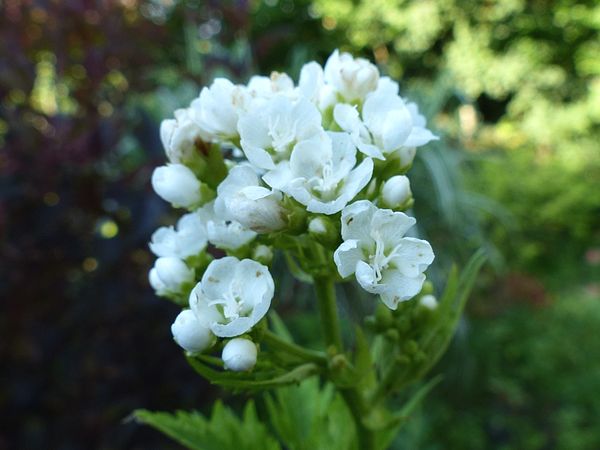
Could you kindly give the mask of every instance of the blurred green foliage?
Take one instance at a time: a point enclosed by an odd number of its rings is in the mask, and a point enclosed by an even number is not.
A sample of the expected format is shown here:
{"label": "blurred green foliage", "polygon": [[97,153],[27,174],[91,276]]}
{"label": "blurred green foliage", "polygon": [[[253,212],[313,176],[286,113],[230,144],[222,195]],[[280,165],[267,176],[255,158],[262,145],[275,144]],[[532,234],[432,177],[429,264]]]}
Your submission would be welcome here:
{"label": "blurred green foliage", "polygon": [[600,361],[594,356],[600,354],[600,340],[593,338],[600,327],[600,309],[597,299],[581,292],[560,298],[553,304],[542,308],[524,305],[504,309],[500,315],[472,317],[470,324],[461,331],[442,365],[445,378],[434,396],[428,398],[421,410],[422,416],[409,424],[410,429],[397,442],[397,449],[508,449],[531,450],[551,449],[562,450],[589,450],[600,448],[599,418],[600,414],[600,397],[596,394],[600,389]]}

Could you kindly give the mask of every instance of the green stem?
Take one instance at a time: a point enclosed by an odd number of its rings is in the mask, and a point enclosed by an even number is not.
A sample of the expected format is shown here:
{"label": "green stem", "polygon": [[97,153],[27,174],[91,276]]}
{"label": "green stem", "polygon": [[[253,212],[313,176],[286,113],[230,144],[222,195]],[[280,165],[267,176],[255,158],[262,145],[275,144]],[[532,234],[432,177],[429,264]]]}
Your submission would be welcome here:
{"label": "green stem", "polygon": [[335,286],[331,278],[325,278],[315,277],[314,282],[323,332],[325,339],[326,347],[334,347],[336,352],[342,352],[343,348],[339,321],[336,302]]}
{"label": "green stem", "polygon": [[373,405],[376,405],[386,398],[385,397],[391,393],[393,387],[397,391],[404,387],[406,382],[398,383],[404,377],[406,370],[401,373],[400,375],[399,370],[401,366],[397,361],[394,361],[385,373],[376,388],[373,392],[368,401]]}
{"label": "green stem", "polygon": [[297,356],[305,360],[315,362],[321,364],[327,364],[327,357],[323,352],[307,349],[291,342],[285,341],[271,331],[266,329],[263,336],[263,341],[273,349],[282,351],[285,353]]}
{"label": "green stem", "polygon": [[[331,278],[325,278],[315,277],[314,282],[324,336],[328,348],[334,347],[336,353],[343,353],[343,347],[340,327],[336,302],[335,285]],[[364,397],[358,388],[341,388],[340,393],[353,417],[359,442],[359,448],[362,450],[375,450],[375,434],[363,424],[363,416],[368,412]]]}
{"label": "green stem", "polygon": [[353,417],[356,427],[359,444],[358,448],[361,450],[375,450],[375,434],[364,425],[362,418],[366,411],[366,406],[363,398],[360,392],[356,389],[340,389],[340,392]]}

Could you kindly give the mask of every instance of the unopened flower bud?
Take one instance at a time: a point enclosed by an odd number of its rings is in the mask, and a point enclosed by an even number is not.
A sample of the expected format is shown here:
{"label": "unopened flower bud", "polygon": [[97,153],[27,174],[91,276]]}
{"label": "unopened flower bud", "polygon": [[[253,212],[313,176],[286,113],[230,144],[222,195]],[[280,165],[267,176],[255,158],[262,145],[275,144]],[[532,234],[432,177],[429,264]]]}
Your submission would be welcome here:
{"label": "unopened flower bud", "polygon": [[271,248],[265,245],[260,244],[255,247],[252,255],[252,259],[264,265],[268,265],[272,262],[273,256],[273,252]]}
{"label": "unopened flower bud", "polygon": [[258,233],[267,233],[285,228],[287,224],[287,213],[282,204],[282,196],[281,192],[269,189],[261,185],[259,177],[249,165],[240,165],[233,167],[225,179],[217,188],[218,195],[215,204],[215,211],[218,215],[227,220],[234,220],[240,223],[245,227]]}
{"label": "unopened flower bud", "polygon": [[190,353],[199,353],[209,348],[214,343],[216,338],[206,325],[200,321],[192,310],[187,309],[180,312],[171,327],[173,337],[177,344]]}
{"label": "unopened flower bud", "polygon": [[364,58],[353,58],[349,53],[340,53],[336,49],[326,62],[324,70],[324,77],[327,82],[334,86],[339,93],[348,101],[364,99],[368,93],[374,91],[377,87],[379,76],[379,72],[377,67]]}
{"label": "unopened flower bud", "polygon": [[434,310],[437,308],[438,304],[437,300],[434,295],[428,294],[423,296],[422,296],[419,301],[420,305],[430,310]]}
{"label": "unopened flower bud", "polygon": [[314,218],[309,222],[308,227],[309,234],[319,242],[325,245],[332,245],[337,244],[340,239],[340,233],[333,221],[325,217],[320,216]]}
{"label": "unopened flower bud", "polygon": [[225,369],[238,372],[251,370],[255,366],[257,359],[257,348],[255,344],[248,339],[242,338],[235,338],[228,342],[223,349],[222,356]]}
{"label": "unopened flower bud", "polygon": [[184,285],[193,283],[194,277],[194,271],[188,267],[183,261],[175,257],[162,257],[157,259],[154,266],[149,273],[149,281],[152,287],[156,290],[157,294],[163,296],[182,292]]}
{"label": "unopened flower bud", "polygon": [[159,167],[154,170],[152,177],[152,185],[154,190],[160,197],[169,202],[176,207],[190,208],[198,204],[201,200],[201,184],[192,171],[187,167],[181,164],[171,164]]}
{"label": "unopened flower bud", "polygon": [[189,109],[177,109],[174,114],[175,118],[162,121],[160,127],[160,137],[167,156],[171,163],[184,164],[189,165],[195,162],[198,158],[195,142],[200,138],[201,132],[200,128],[189,118]]}
{"label": "unopened flower bud", "polygon": [[408,177],[401,175],[396,175],[387,180],[383,186],[381,196],[382,206],[393,209],[397,209],[408,204],[412,197],[412,193],[410,187],[410,183]]}

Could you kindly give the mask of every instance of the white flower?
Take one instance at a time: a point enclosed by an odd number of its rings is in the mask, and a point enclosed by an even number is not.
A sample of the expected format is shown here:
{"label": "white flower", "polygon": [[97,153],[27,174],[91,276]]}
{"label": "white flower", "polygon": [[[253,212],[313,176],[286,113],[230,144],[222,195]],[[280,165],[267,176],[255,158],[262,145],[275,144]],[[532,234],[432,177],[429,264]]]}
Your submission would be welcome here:
{"label": "white flower", "polygon": [[165,166],[157,167],[152,174],[152,185],[154,190],[160,197],[169,202],[176,207],[192,208],[201,201],[200,183],[192,171],[187,167],[181,164],[169,164]]}
{"label": "white flower", "polygon": [[171,331],[174,339],[179,346],[191,353],[199,353],[207,349],[212,346],[216,339],[214,335],[209,329],[206,324],[199,320],[191,309],[181,310],[171,327]]}
{"label": "white flower", "polygon": [[280,163],[275,170],[268,172],[263,178],[267,184],[288,194],[307,207],[308,211],[317,213],[334,214],[339,211],[359,193],[366,185],[370,181],[373,169],[373,161],[369,158],[365,158],[356,168],[356,149],[346,133],[329,132],[321,134],[315,138],[298,143],[293,151],[289,162],[285,161]]}
{"label": "white flower", "polygon": [[247,91],[255,105],[257,100],[259,101],[268,99],[278,94],[283,94],[294,99],[296,97],[293,80],[286,74],[273,71],[269,77],[263,76],[254,76],[250,78],[247,87]]}
{"label": "white flower", "polygon": [[415,219],[408,216],[401,212],[395,212],[385,209],[379,209],[368,201],[358,201],[346,207],[342,212],[342,227],[341,234],[344,241],[334,253],[334,260],[341,276],[346,277],[355,274],[357,281],[366,291],[380,295],[383,302],[391,309],[397,309],[398,302],[408,300],[420,292],[425,278],[424,272],[434,259],[434,255],[430,245],[427,241],[404,236],[407,230],[416,223]]}
{"label": "white flower", "polygon": [[409,108],[401,97],[391,93],[391,88],[387,87],[376,91],[368,96],[362,108],[361,119],[355,107],[347,104],[337,104],[334,109],[334,119],[343,130],[351,134],[354,144],[366,155],[379,159],[385,159],[385,154],[389,154],[404,148],[412,148],[421,146],[438,138],[422,125],[423,116],[415,115],[413,107]]}
{"label": "white flower", "polygon": [[412,196],[409,179],[403,175],[397,175],[388,179],[384,184],[382,190],[381,198],[383,206],[394,209],[398,208],[406,203]]}
{"label": "white flower", "polygon": [[222,359],[224,363],[224,368],[230,370],[238,372],[251,370],[255,366],[257,359],[257,347],[251,340],[243,338],[234,338],[225,345],[222,352]]}
{"label": "white flower", "polygon": [[345,100],[350,102],[364,99],[368,93],[373,91],[377,88],[379,76],[378,68],[364,58],[355,58],[351,55],[347,53],[340,53],[336,49],[326,62],[324,69],[324,75],[325,81],[333,86],[336,90]]}
{"label": "white flower", "polygon": [[209,88],[205,87],[201,90],[200,96],[191,103],[189,111],[190,117],[201,129],[204,140],[215,142],[229,142],[238,138],[237,125],[239,115],[247,106],[249,100],[248,95],[244,86],[236,86],[228,80],[223,78],[216,78]]}
{"label": "white flower", "polygon": [[309,100],[314,104],[322,111],[332,106],[337,102],[335,89],[332,86],[325,83],[323,68],[317,63],[313,61],[306,64],[302,67],[299,78],[298,89],[300,95]]}
{"label": "white flower", "polygon": [[241,335],[249,331],[268,311],[274,292],[274,283],[268,268],[250,259],[239,260],[234,257],[225,257],[220,259],[212,261],[206,270],[201,280],[192,291],[190,295],[190,307],[200,319],[206,321],[212,332],[218,337],[232,337]]}
{"label": "white flower", "polygon": [[149,271],[149,281],[151,285],[155,290],[158,295],[163,296],[173,294],[181,293],[186,285],[194,282],[194,271],[187,266],[181,259],[174,257],[161,257],[156,260],[153,268]]}
{"label": "white flower", "polygon": [[233,167],[217,189],[217,195],[214,208],[217,215],[227,220],[234,220],[240,223],[245,227],[259,233],[265,233],[282,229],[287,225],[286,211],[281,204],[282,194],[262,186],[259,178],[249,165],[239,165]]}
{"label": "white flower", "polygon": [[152,252],[159,257],[172,256],[182,259],[198,254],[207,246],[207,230],[201,216],[198,213],[194,212],[183,215],[177,223],[176,230],[172,227],[161,227],[153,233],[149,246]]}
{"label": "white flower", "polygon": [[201,131],[197,124],[191,120],[188,109],[179,109],[174,112],[175,119],[171,119],[163,120],[160,127],[160,137],[167,156],[170,162],[183,164],[193,160],[197,155],[197,151],[195,143],[201,136]]}
{"label": "white flower", "polygon": [[276,162],[288,158],[290,153],[297,142],[310,138],[321,131],[321,115],[315,106],[307,100],[303,98],[295,102],[282,95],[278,95],[273,97],[259,107],[254,108],[240,118],[238,125],[241,141],[241,146],[249,162],[261,169],[273,169]]}
{"label": "white flower", "polygon": [[196,212],[200,215],[206,227],[208,239],[210,243],[219,248],[226,250],[236,250],[252,241],[256,236],[255,232],[244,227],[238,221],[228,220],[217,216],[214,211],[214,201],[208,203]]}

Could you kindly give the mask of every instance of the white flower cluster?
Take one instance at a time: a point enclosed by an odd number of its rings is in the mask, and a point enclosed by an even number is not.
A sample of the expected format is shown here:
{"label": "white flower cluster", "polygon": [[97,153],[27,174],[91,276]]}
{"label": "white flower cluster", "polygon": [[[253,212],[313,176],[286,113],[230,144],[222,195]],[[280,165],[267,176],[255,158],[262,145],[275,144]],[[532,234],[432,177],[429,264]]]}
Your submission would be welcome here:
{"label": "white flower cluster", "polygon": [[[424,272],[434,257],[428,242],[404,235],[416,221],[402,212],[413,204],[409,180],[404,174],[412,163],[417,148],[435,139],[415,105],[400,97],[398,84],[380,74],[370,61],[335,51],[323,67],[314,61],[303,66],[297,86],[286,73],[252,77],[247,85],[237,85],[222,77],[201,90],[200,96],[161,124],[160,134],[169,163],[154,170],[151,183],[157,194],[175,207],[189,210],[174,227],[162,227],[153,234],[150,248],[158,258],[148,277],[158,295],[187,300],[189,308],[182,311],[171,328],[178,345],[193,353],[204,351],[219,338],[231,339],[223,350],[224,366],[232,370],[248,370],[256,360],[256,347],[246,335],[267,313],[274,294],[274,282],[266,266],[282,235],[329,235],[331,256],[341,277],[354,276],[362,288],[379,296],[390,309],[420,293],[424,280]],[[208,245],[229,255],[213,261]]]}

